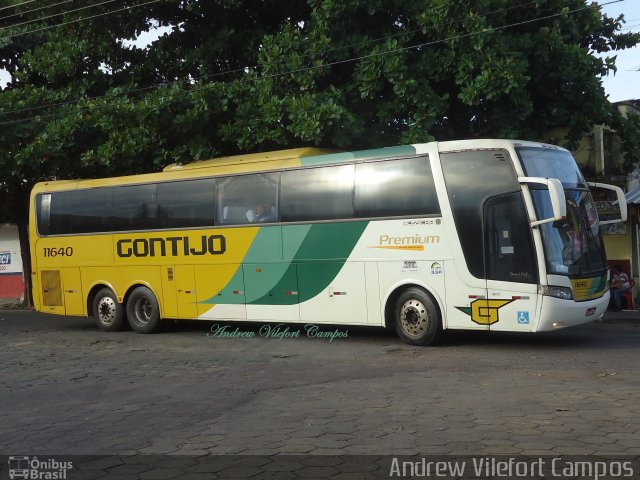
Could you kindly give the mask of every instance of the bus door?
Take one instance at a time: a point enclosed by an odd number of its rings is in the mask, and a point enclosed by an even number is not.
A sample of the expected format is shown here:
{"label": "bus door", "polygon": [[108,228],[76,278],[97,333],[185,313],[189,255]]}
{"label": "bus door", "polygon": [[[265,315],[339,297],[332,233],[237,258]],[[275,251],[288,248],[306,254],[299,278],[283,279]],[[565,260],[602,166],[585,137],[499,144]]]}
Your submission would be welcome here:
{"label": "bus door", "polygon": [[[508,151],[504,149],[485,149],[441,152],[440,157],[445,182],[463,258],[456,258],[456,269],[446,267],[445,278],[447,286],[447,328],[473,328],[523,331],[532,329],[537,297],[537,271],[528,216],[525,210],[520,186]],[[457,269],[462,285],[455,286],[457,279],[449,273]]]}
{"label": "bus door", "polygon": [[538,277],[536,259],[529,222],[520,191],[491,197],[486,201],[483,208],[484,246],[484,254],[487,295],[485,318],[490,329],[513,331],[530,331],[534,329],[534,319],[536,315]]}

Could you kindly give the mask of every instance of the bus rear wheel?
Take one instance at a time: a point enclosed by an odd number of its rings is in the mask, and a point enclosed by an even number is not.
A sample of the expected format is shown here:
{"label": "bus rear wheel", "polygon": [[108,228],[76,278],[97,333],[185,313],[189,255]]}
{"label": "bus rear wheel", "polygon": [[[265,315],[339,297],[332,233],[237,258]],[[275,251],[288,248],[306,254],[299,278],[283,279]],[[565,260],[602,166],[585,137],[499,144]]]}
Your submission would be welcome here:
{"label": "bus rear wheel", "polygon": [[395,327],[397,335],[406,343],[413,345],[432,345],[438,342],[441,337],[442,331],[439,310],[430,295],[420,288],[412,287],[404,291],[398,298],[395,305],[394,313]]}
{"label": "bus rear wheel", "polygon": [[126,310],[129,323],[132,329],[138,333],[152,333],[158,329],[160,322],[159,308],[158,303],[153,293],[147,287],[138,287],[131,292],[128,298]]}
{"label": "bus rear wheel", "polygon": [[92,313],[99,328],[104,331],[111,332],[119,331],[123,325],[124,318],[122,305],[118,302],[114,293],[109,288],[103,288],[97,292],[94,298]]}

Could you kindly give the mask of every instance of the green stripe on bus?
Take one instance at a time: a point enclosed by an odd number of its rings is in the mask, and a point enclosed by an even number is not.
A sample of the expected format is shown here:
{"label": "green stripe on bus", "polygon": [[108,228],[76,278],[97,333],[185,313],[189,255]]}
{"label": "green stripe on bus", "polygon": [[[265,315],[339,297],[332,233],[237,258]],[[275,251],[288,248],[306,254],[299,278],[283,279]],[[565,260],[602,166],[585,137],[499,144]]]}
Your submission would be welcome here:
{"label": "green stripe on bus", "polygon": [[302,166],[311,166],[347,162],[354,160],[354,154],[351,152],[339,152],[341,153],[303,157],[300,160]]}
{"label": "green stripe on bus", "polygon": [[[338,260],[345,261],[350,255],[354,247],[369,223],[368,221],[323,223],[313,225],[298,250],[294,258],[295,262]],[[285,236],[287,227],[283,227],[283,236]]]}
{"label": "green stripe on bus", "polygon": [[[369,222],[343,222],[328,224],[314,224],[311,228],[301,245],[293,260],[293,264],[285,271],[282,278],[270,288],[270,293],[254,301],[246,301],[252,304],[278,304],[289,305],[306,301],[318,295],[336,277],[366,228]],[[293,288],[297,288],[297,295],[288,295],[282,296],[284,292],[292,292]],[[283,237],[286,237],[286,230],[291,227],[283,226]]]}
{"label": "green stripe on bus", "polygon": [[370,160],[390,158],[400,157],[415,156],[416,154],[416,148],[410,145],[405,146],[389,147],[375,149],[365,150],[354,152],[354,158],[357,160]]}
{"label": "green stripe on bus", "polygon": [[[238,268],[233,277],[220,293],[216,292],[214,296],[200,302],[204,304],[233,304],[252,303],[263,297],[268,298],[273,296],[273,286],[281,283],[282,278],[286,276],[292,260],[311,229],[311,225],[293,225],[291,226],[266,226],[261,228],[247,252],[243,260],[243,268]],[[233,290],[243,290],[245,293],[244,297],[231,294]],[[287,295],[286,302],[291,301],[291,295]],[[280,299],[280,294],[275,296]]]}
{"label": "green stripe on bus", "polygon": [[267,226],[260,228],[246,254],[242,262],[247,263],[274,262],[278,262],[282,260],[282,249],[281,245],[282,239],[281,226]]}

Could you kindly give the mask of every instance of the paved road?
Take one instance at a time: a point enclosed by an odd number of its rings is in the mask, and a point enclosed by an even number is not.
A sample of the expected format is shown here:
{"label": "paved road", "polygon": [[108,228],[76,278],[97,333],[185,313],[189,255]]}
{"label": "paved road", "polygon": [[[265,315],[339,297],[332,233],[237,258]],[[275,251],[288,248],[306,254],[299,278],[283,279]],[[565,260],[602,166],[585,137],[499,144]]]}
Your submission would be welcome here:
{"label": "paved road", "polygon": [[211,338],[211,323],[182,323],[156,335],[99,332],[88,319],[49,316],[26,311],[0,311],[0,400],[0,454],[171,454],[198,455],[207,453],[253,455],[292,454],[332,455],[353,454],[559,455],[586,454],[640,455],[640,320],[606,321],[547,334],[531,335],[460,333],[449,336],[443,346],[428,348],[406,346],[392,335],[377,330],[349,329],[348,338],[290,338],[279,340],[260,336],[259,326],[234,325],[229,328],[256,334],[251,338]]}

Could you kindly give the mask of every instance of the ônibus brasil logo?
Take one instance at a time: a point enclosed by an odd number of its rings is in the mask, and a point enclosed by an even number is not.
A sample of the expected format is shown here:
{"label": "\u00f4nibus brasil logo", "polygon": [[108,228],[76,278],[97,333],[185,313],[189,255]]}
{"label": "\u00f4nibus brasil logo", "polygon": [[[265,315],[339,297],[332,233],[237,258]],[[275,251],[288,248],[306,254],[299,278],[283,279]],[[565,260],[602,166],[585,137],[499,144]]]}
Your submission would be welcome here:
{"label": "\u00f4nibus brasil logo", "polygon": [[21,456],[10,456],[8,460],[9,476],[10,480],[19,479],[46,480],[63,480],[67,479],[67,472],[73,468],[72,462],[68,461],[60,461],[49,458],[42,460],[37,457]]}

